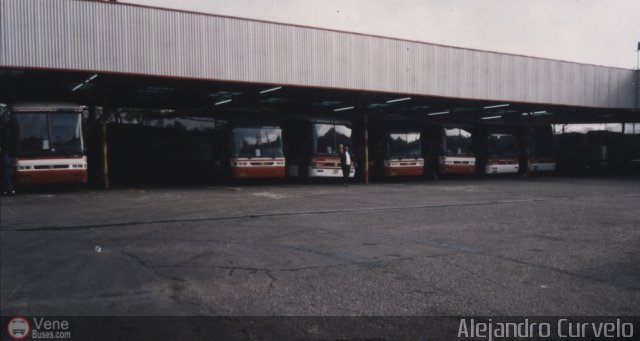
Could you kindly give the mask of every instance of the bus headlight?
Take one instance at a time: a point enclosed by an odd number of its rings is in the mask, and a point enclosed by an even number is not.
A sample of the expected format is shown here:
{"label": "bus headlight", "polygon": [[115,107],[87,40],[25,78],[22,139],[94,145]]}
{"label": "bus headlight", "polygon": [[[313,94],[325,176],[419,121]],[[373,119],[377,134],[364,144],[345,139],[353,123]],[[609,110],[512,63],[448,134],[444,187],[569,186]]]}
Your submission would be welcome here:
{"label": "bus headlight", "polygon": [[235,161],[231,161],[231,167],[246,166],[250,165],[249,164],[248,162],[241,162],[237,161],[233,160]]}

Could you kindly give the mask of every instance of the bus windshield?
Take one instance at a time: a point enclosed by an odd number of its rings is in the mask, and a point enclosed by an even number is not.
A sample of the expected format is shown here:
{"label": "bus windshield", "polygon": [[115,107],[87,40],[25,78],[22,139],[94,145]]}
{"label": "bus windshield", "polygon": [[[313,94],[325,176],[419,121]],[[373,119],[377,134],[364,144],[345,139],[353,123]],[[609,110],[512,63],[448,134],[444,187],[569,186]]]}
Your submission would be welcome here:
{"label": "bus windshield", "polygon": [[255,157],[282,157],[283,153],[281,129],[276,127],[260,127],[258,128],[234,128],[232,131],[234,149],[233,153],[235,157],[246,157],[250,158]]}
{"label": "bus windshield", "polygon": [[458,155],[462,156],[467,155],[473,155],[473,151],[472,134],[468,131],[464,129],[458,128],[444,128],[444,155]]}
{"label": "bus windshield", "polygon": [[321,123],[314,123],[315,153],[318,154],[338,155],[338,150],[337,146],[340,144],[347,146],[351,146],[351,128],[341,124]]}
{"label": "bus windshield", "polygon": [[59,113],[32,112],[28,113],[20,113],[12,116],[12,126],[15,139],[15,150],[17,155],[69,154],[82,154],[84,150],[82,135],[81,115],[78,113]]}
{"label": "bus windshield", "polygon": [[618,132],[622,132],[622,123],[601,123],[599,124],[555,124],[553,128],[555,134],[578,133],[585,134],[592,131],[603,131]]}
{"label": "bus windshield", "polygon": [[388,158],[417,158],[421,157],[421,152],[420,133],[412,132],[414,133],[390,133],[387,137],[386,150]]}
{"label": "bus windshield", "polygon": [[488,155],[492,157],[517,157],[517,151],[516,140],[514,136],[509,134],[489,134],[488,152],[489,151]]}

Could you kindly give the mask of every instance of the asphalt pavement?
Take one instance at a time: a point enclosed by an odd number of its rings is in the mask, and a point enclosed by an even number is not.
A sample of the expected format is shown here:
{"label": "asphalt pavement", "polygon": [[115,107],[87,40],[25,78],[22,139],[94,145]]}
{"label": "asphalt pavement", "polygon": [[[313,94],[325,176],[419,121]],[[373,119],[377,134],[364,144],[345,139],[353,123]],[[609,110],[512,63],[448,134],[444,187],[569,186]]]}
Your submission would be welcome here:
{"label": "asphalt pavement", "polygon": [[545,178],[472,179],[342,186],[335,184],[286,184],[150,188],[119,188],[106,191],[81,189],[60,192],[32,193],[0,198],[0,301],[2,315],[136,316],[213,315],[245,316],[478,315],[640,315],[640,180],[634,179]]}

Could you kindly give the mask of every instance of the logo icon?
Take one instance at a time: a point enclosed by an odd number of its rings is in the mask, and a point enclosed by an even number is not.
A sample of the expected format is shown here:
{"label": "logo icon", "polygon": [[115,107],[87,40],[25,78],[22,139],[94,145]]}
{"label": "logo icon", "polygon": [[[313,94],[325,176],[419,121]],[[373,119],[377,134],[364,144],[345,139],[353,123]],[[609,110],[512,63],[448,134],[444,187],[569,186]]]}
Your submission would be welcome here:
{"label": "logo icon", "polygon": [[23,317],[14,317],[8,322],[7,326],[7,330],[9,335],[12,339],[21,340],[26,338],[29,334],[31,329],[29,323],[27,319]]}

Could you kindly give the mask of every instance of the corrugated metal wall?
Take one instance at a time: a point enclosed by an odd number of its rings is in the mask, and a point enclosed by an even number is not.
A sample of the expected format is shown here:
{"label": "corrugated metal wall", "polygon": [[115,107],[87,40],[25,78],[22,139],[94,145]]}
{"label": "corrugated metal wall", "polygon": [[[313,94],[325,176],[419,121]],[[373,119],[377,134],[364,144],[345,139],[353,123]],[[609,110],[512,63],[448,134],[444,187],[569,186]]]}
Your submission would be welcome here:
{"label": "corrugated metal wall", "polygon": [[245,20],[154,9],[108,3],[59,0],[0,0],[0,67],[28,67],[113,72],[152,75],[366,90],[516,102],[544,103],[609,108],[634,108],[635,102],[634,71],[621,69],[463,49],[346,33]]}

